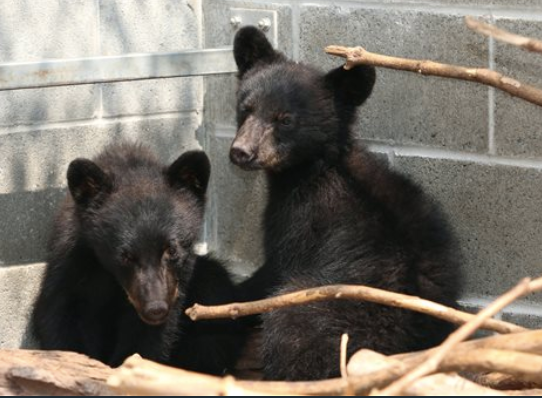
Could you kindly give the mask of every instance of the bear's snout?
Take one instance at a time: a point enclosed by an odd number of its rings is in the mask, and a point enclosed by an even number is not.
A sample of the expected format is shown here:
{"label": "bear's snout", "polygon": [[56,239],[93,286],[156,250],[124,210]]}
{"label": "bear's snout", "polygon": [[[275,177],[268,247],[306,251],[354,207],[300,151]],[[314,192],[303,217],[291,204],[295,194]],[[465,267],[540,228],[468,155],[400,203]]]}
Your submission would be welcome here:
{"label": "bear's snout", "polygon": [[153,301],[145,305],[141,314],[143,320],[147,323],[151,325],[159,325],[165,321],[169,312],[169,308],[168,304],[164,301]]}
{"label": "bear's snout", "polygon": [[248,148],[241,145],[237,145],[234,143],[230,150],[230,160],[235,164],[242,167],[247,165],[251,163],[254,159],[255,155]]}

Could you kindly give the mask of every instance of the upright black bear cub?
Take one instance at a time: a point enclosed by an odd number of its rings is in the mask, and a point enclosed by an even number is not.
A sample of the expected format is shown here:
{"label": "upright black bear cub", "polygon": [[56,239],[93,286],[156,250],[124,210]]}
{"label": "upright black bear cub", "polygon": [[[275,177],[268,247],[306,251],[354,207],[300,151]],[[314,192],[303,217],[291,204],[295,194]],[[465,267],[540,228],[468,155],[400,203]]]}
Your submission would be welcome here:
{"label": "upright black bear cub", "polygon": [[[234,43],[234,53],[239,71],[237,119],[239,129],[230,151],[231,161],[246,170],[265,169],[269,184],[269,193],[264,222],[265,264],[242,286],[245,300],[295,290],[329,284],[361,284],[419,296],[450,305],[454,304],[458,290],[458,268],[454,258],[454,239],[439,210],[413,182],[391,170],[356,142],[351,128],[356,116],[356,109],[370,96],[375,80],[375,69],[361,65],[348,71],[341,67],[325,73],[287,59],[275,50],[257,28],[249,27],[239,30]],[[415,313],[374,304],[349,301],[331,301],[275,311],[263,317],[263,352],[266,379],[299,380],[339,376],[339,350],[341,333],[349,334],[348,355],[363,347],[390,354],[429,347],[441,341],[450,330],[449,325]]]}
{"label": "upright black bear cub", "polygon": [[33,314],[34,331],[44,349],[70,350],[86,354],[113,366],[118,366],[128,356],[136,352],[149,359],[204,372],[220,374],[234,362],[241,336],[234,321],[193,323],[184,315],[184,309],[196,302],[218,304],[235,300],[234,289],[228,274],[219,262],[207,257],[197,257],[193,251],[193,245],[199,234],[202,223],[205,195],[210,173],[210,163],[205,153],[198,151],[186,152],[168,167],[160,163],[148,149],[135,144],[123,143],[109,148],[93,160],[77,159],[70,163],[67,175],[70,194],[59,211],[51,238],[47,270]]}

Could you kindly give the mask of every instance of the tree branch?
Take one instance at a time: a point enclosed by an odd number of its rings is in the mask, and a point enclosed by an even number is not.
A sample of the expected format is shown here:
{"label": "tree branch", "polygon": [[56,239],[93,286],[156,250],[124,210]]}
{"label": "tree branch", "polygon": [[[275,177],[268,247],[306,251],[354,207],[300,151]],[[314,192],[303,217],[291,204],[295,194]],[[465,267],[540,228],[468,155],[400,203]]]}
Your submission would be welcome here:
{"label": "tree branch", "polygon": [[20,395],[24,396],[33,395],[110,395],[111,391],[107,387],[105,383],[108,377],[112,374],[113,370],[100,362],[83,355],[72,352],[58,351],[18,350],[0,350],[0,396],[7,395]]}
{"label": "tree branch", "polygon": [[[115,391],[125,394],[141,394],[190,395],[243,394],[280,395],[341,395],[350,388],[357,394],[367,394],[371,389],[385,386],[422,362],[437,349],[427,351],[388,357],[392,362],[378,366],[368,363],[359,356],[361,351],[353,356],[348,365],[348,380],[341,378],[309,382],[283,382],[249,381],[236,380],[230,377],[222,378],[171,368],[142,359],[137,355],[126,360],[125,364],[114,372],[108,383]],[[482,370],[492,366],[491,360],[483,359],[480,355],[496,357],[492,350],[507,350],[516,351],[515,355],[528,352],[527,356],[514,357],[522,363],[512,363],[513,357],[508,362],[510,371],[519,374],[524,370],[527,378],[534,375],[542,358],[533,354],[542,352],[542,330],[538,330],[508,335],[494,336],[461,343],[440,365],[439,371],[470,370]],[[361,374],[355,368],[355,361],[358,356],[361,365],[369,370]],[[498,365],[503,369],[504,365]],[[534,365],[529,369],[530,364]]]}
{"label": "tree branch", "polygon": [[467,15],[465,19],[467,27],[476,32],[488,37],[491,37],[499,41],[519,47],[532,52],[542,53],[542,41],[512,33],[502,29],[500,29],[493,25],[484,22]]}
{"label": "tree branch", "polygon": [[[406,395],[414,396],[421,395],[425,396],[444,395],[452,396],[477,395],[507,395],[488,387],[479,385],[472,381],[467,380],[455,374],[437,374],[420,379],[409,386],[405,391]],[[386,356],[370,350],[360,350],[353,356],[348,365],[348,374],[356,376],[365,376],[377,370],[385,369],[391,365],[397,365],[400,360]]]}
{"label": "tree branch", "polygon": [[443,77],[476,82],[497,88],[515,97],[520,98],[542,107],[542,90],[535,87],[524,84],[519,81],[501,74],[495,71],[483,68],[472,68],[461,66],[439,63],[427,60],[418,60],[388,56],[372,53],[361,47],[345,47],[332,45],[325,48],[326,53],[336,56],[346,58],[345,69],[349,69],[357,65],[369,65],[397,70],[409,71],[424,75]]}
{"label": "tree branch", "polygon": [[[439,318],[457,324],[463,324],[473,319],[474,315],[457,310],[417,297],[364,286],[346,285],[331,285],[323,287],[308,289],[262,300],[244,303],[236,303],[218,306],[205,306],[197,304],[186,310],[186,314],[193,320],[207,319],[232,318],[263,313],[280,308],[333,299],[360,300],[411,310]],[[491,319],[484,322],[482,328],[500,333],[510,333],[527,330],[511,323]]]}
{"label": "tree branch", "polygon": [[[519,284],[496,300],[490,305],[478,313],[475,318],[465,324],[449,336],[424,362],[417,366],[395,382],[380,392],[378,395],[398,395],[408,386],[420,378],[437,371],[440,364],[444,359],[459,343],[463,341],[471,335],[483,324],[485,320],[493,316],[515,300],[533,291],[529,279],[524,279]],[[539,280],[533,286],[539,284]]]}

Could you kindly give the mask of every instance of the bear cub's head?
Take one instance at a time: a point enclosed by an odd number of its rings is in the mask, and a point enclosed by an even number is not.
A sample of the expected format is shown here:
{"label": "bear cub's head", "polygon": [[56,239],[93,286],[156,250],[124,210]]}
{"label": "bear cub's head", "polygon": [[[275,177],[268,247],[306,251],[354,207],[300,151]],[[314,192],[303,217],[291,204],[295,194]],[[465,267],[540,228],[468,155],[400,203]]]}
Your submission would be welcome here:
{"label": "bear cub's head", "polygon": [[279,172],[302,163],[309,163],[320,158],[336,158],[351,142],[350,126],[355,118],[356,110],[370,95],[375,82],[375,71],[373,67],[359,66],[346,71],[342,66],[325,74],[309,66],[289,60],[280,52],[275,51],[263,33],[255,27],[243,27],[236,35],[234,42],[234,55],[238,68],[239,85],[237,97],[237,117],[238,131],[230,150],[230,158],[233,163],[247,170],[264,169],[273,172]]}
{"label": "bear cub's head", "polygon": [[126,153],[110,151],[110,155],[95,160],[77,159],[70,163],[67,174],[69,190],[74,203],[74,210],[85,244],[92,252],[100,266],[114,276],[127,295],[141,319],[149,325],[158,325],[164,323],[177,301],[184,298],[192,273],[196,256],[193,251],[193,246],[198,237],[203,220],[205,195],[210,173],[210,162],[203,151],[186,152],[168,167],[161,165],[150,154],[138,148],[134,153],[130,150]]}

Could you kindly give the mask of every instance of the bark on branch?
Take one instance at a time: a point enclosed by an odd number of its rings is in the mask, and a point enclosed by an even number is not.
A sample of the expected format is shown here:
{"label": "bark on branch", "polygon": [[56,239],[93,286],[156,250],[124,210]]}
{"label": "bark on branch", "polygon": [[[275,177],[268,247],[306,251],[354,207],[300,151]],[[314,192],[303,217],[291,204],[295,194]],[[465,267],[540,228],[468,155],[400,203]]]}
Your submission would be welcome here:
{"label": "bark on branch", "polygon": [[505,30],[500,29],[493,25],[484,22],[469,16],[465,18],[466,25],[472,30],[485,36],[494,38],[496,40],[519,47],[532,52],[542,53],[542,41],[536,39],[514,34]]}
{"label": "bark on branch", "polygon": [[[310,382],[269,382],[236,380],[230,377],[224,378],[209,376],[163,366],[144,360],[137,356],[129,358],[121,368],[117,369],[109,380],[109,384],[116,392],[125,394],[180,395],[184,394],[213,395],[235,394],[240,395],[254,394],[269,395],[342,395],[346,391],[352,391],[358,394],[366,394],[373,389],[385,386],[422,362],[436,350],[389,357],[393,362],[383,367],[372,370],[356,377],[353,366],[357,353],[348,364],[349,374],[347,379],[341,378]],[[520,361],[529,361],[521,363],[512,363],[512,356],[507,365],[499,365],[501,369],[528,379],[534,376],[541,358],[535,355],[542,353],[542,331],[538,330],[508,335],[496,336],[460,343],[456,348],[439,366],[439,371],[447,372],[457,370],[490,370],[493,361],[482,358],[481,355],[495,359],[502,351],[495,354],[494,350],[514,351],[516,355],[523,353],[528,356],[514,357]],[[528,367],[532,362],[533,368]]]}
{"label": "bark on branch", "polygon": [[107,387],[105,383],[108,377],[112,374],[113,370],[100,362],[89,358],[83,355],[71,352],[53,351],[9,350],[0,350],[0,395],[20,395],[24,396],[35,395],[111,395],[111,391]]}
{"label": "bark on branch", "polygon": [[438,371],[440,365],[443,361],[456,347],[460,343],[469,337],[483,324],[485,320],[495,315],[505,307],[519,298],[535,291],[540,288],[540,279],[536,280],[532,285],[530,279],[524,279],[519,284],[496,300],[490,305],[478,313],[475,318],[465,324],[453,333],[424,361],[398,380],[380,392],[378,395],[386,395],[388,396],[401,394],[405,388],[417,380],[423,377]]}
{"label": "bark on branch", "polygon": [[[253,302],[239,303],[217,306],[205,306],[197,304],[186,310],[186,314],[193,320],[227,318],[233,318],[267,312],[280,308],[333,299],[360,300],[411,310],[439,318],[457,324],[463,324],[473,319],[474,315],[457,310],[417,297],[364,286],[348,285],[331,285],[323,287],[308,289],[300,291]],[[500,333],[510,333],[523,331],[527,330],[511,323],[490,319],[483,323],[482,328]]]}
{"label": "bark on branch", "polygon": [[325,50],[328,54],[341,57],[346,58],[345,69],[349,69],[357,65],[369,65],[397,70],[409,71],[424,75],[450,78],[475,82],[494,87],[503,91],[515,97],[520,98],[542,107],[542,90],[526,84],[495,71],[489,69],[468,67],[440,63],[428,60],[419,60],[387,56],[370,52],[361,47],[346,47],[333,45],[325,48]]}

